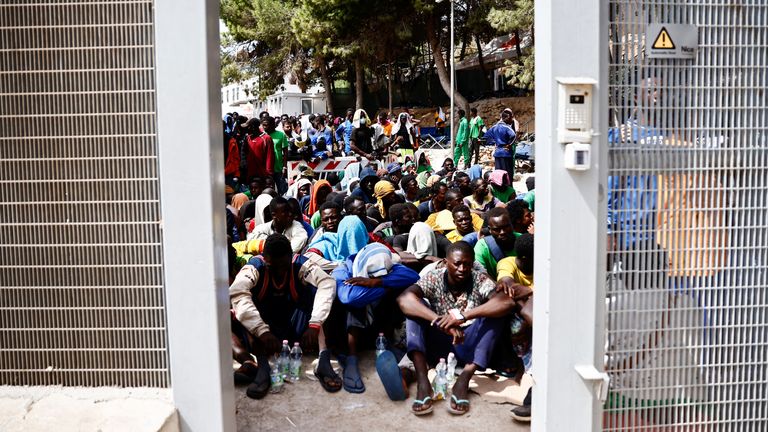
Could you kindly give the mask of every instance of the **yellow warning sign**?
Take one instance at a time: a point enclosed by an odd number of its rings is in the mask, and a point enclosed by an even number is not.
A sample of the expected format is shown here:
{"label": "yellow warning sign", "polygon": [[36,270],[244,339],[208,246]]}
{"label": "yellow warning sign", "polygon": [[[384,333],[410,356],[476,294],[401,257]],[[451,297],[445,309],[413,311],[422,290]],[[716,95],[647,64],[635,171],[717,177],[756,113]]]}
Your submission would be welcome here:
{"label": "yellow warning sign", "polygon": [[662,28],[652,45],[653,49],[675,49],[675,45],[665,27]]}

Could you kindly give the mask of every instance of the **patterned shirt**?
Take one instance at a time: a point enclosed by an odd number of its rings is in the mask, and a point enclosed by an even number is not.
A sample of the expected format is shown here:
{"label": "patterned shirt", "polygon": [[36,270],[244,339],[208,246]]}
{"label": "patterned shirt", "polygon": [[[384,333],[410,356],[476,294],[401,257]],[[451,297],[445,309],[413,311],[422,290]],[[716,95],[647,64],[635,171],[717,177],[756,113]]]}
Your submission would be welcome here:
{"label": "patterned shirt", "polygon": [[[424,299],[428,301],[432,310],[439,315],[447,314],[450,309],[457,309],[463,313],[487,302],[495,290],[495,283],[484,273],[472,270],[472,278],[471,291],[466,291],[455,297],[448,289],[446,281],[447,277],[446,274],[447,268],[436,268],[423,275],[417,284],[421,289],[424,295]],[[468,320],[461,326],[467,326],[471,324],[473,320]]]}

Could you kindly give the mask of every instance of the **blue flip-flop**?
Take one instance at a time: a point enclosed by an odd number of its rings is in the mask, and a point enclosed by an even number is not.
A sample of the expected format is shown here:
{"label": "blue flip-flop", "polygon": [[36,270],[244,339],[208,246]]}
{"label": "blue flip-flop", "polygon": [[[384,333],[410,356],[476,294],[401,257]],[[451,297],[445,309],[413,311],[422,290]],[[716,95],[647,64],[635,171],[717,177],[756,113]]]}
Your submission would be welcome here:
{"label": "blue flip-flop", "polygon": [[421,400],[415,399],[412,404],[411,411],[414,415],[419,416],[425,415],[433,412],[434,406],[432,403],[428,408],[421,410],[414,410],[414,406],[418,405],[423,407],[425,405],[429,402],[432,402],[432,396],[427,396]]}
{"label": "blue flip-flop", "polygon": [[347,356],[343,374],[343,388],[350,393],[361,393],[365,392],[365,386],[360,375],[358,364],[358,358],[355,356]]}
{"label": "blue flip-flop", "polygon": [[406,399],[406,394],[403,382],[402,374],[395,356],[391,351],[385,351],[376,358],[376,370],[389,398],[394,401],[401,401]]}
{"label": "blue flip-flop", "polygon": [[448,412],[455,415],[463,415],[470,411],[470,404],[469,400],[465,399],[458,399],[455,395],[451,394],[451,401],[458,406],[462,405],[466,405],[467,409],[462,411],[454,408],[451,405],[451,403],[448,403],[447,408]]}

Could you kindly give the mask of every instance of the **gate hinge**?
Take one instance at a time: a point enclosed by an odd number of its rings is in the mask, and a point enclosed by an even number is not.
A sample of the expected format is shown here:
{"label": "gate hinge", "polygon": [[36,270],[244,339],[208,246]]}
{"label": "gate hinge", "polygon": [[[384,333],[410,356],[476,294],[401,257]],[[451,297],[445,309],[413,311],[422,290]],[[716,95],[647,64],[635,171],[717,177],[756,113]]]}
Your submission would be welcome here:
{"label": "gate hinge", "polygon": [[576,365],[574,368],[584,381],[596,382],[597,386],[597,397],[600,402],[604,402],[607,398],[610,379],[608,374],[597,370],[594,365]]}

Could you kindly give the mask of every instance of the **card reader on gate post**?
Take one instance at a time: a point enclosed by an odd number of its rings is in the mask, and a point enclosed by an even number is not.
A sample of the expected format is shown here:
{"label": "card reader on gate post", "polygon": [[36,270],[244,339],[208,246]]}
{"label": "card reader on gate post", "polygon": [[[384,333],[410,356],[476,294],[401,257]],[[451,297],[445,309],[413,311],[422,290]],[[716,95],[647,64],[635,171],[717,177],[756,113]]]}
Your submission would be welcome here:
{"label": "card reader on gate post", "polygon": [[558,106],[558,119],[557,138],[559,143],[565,144],[564,155],[564,165],[566,169],[580,171],[589,170],[591,162],[591,144],[593,136],[592,117],[593,88],[598,82],[591,78],[576,78],[557,78],[559,91]]}

